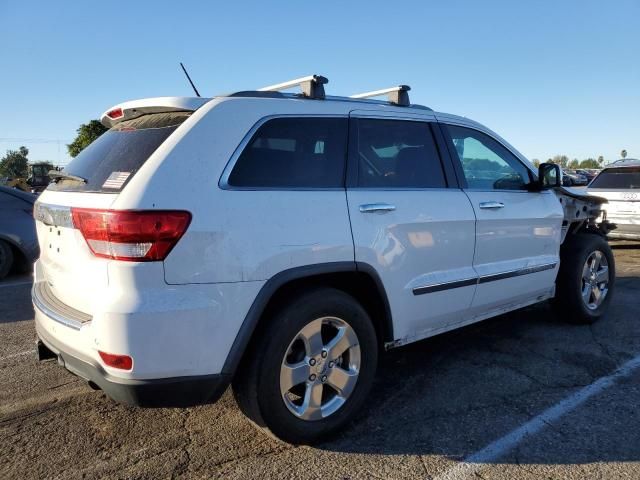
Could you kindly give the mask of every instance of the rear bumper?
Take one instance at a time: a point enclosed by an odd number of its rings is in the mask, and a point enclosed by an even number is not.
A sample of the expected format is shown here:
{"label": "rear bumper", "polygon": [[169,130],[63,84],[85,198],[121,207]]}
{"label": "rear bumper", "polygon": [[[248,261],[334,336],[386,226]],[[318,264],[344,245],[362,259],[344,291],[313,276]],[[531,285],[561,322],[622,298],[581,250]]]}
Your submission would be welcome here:
{"label": "rear bumper", "polygon": [[223,393],[229,384],[230,380],[229,376],[221,374],[142,380],[124,379],[111,376],[102,366],[64,351],[64,347],[43,330],[38,329],[38,347],[39,359],[43,360],[48,358],[57,357],[58,363],[65,367],[68,371],[86,380],[93,386],[100,388],[111,398],[116,401],[127,405],[149,407],[184,407],[215,402]]}

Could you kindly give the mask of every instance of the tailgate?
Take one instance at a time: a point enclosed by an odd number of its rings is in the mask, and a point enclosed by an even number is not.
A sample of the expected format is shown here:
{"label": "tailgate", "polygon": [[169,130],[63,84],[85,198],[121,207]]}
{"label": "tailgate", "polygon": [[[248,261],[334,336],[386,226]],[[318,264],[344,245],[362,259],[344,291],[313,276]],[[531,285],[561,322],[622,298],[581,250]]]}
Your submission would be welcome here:
{"label": "tailgate", "polygon": [[606,198],[609,202],[602,207],[607,213],[607,218],[614,223],[640,223],[640,193],[631,190],[623,191],[608,191],[604,190],[590,189],[591,194]]}
{"label": "tailgate", "polygon": [[152,113],[136,114],[135,118],[120,121],[85,149],[67,165],[63,171],[54,173],[55,179],[41,195],[33,208],[41,254],[36,273],[36,281],[46,281],[46,295],[81,313],[92,315],[100,308],[109,279],[107,269],[110,259],[93,254],[80,230],[74,228],[71,213],[73,207],[85,209],[109,209],[119,194],[153,154],[173,132],[188,119],[192,111],[171,111]]}
{"label": "tailgate", "polygon": [[46,190],[39,198],[34,207],[34,214],[41,254],[36,275],[36,281],[46,281],[51,294],[62,303],[79,311],[92,315],[108,283],[108,259],[97,257],[93,255],[80,231],[74,228],[71,218],[71,207],[96,208],[109,208],[118,195],[114,194],[70,192],[57,192]]}

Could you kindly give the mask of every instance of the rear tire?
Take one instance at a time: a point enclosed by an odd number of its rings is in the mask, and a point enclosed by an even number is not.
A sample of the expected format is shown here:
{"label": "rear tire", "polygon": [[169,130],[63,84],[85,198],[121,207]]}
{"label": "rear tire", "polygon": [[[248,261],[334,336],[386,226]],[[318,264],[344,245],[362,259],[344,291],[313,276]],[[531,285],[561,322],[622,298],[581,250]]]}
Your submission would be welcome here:
{"label": "rear tire", "polygon": [[8,274],[11,269],[13,264],[14,258],[13,252],[11,246],[6,242],[0,239],[0,279],[2,279]]}
{"label": "rear tire", "polygon": [[341,430],[361,409],[373,383],[378,357],[378,344],[374,327],[364,308],[349,295],[336,289],[322,288],[306,292],[290,304],[282,308],[270,319],[253,344],[253,349],[240,365],[233,382],[233,392],[240,409],[256,424],[267,429],[278,438],[293,444],[310,444]]}
{"label": "rear tire", "polygon": [[606,311],[613,295],[615,283],[615,261],[611,249],[603,235],[584,233],[570,236],[566,239],[561,249],[561,262],[557,280],[556,296],[553,302],[556,308],[564,320],[570,323],[583,324],[591,324],[598,320]]}

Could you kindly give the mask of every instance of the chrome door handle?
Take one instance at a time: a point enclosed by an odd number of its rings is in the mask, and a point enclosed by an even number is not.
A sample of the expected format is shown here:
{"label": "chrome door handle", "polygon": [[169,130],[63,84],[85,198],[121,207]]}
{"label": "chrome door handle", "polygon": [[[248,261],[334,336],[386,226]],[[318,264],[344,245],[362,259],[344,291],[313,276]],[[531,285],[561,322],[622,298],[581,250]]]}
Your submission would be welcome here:
{"label": "chrome door handle", "polygon": [[393,205],[385,203],[372,203],[370,204],[364,204],[360,205],[359,209],[361,213],[385,212],[393,211],[397,208]]}
{"label": "chrome door handle", "polygon": [[504,208],[504,203],[495,201],[489,201],[487,202],[482,202],[479,204],[479,208],[484,209],[495,209]]}

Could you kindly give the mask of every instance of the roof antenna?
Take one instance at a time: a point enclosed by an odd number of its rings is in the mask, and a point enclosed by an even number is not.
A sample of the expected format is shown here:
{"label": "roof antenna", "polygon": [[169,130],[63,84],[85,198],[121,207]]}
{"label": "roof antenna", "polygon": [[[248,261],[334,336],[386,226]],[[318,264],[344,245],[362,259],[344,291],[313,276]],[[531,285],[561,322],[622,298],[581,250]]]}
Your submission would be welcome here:
{"label": "roof antenna", "polygon": [[201,97],[201,96],[198,91],[190,77],[187,71],[182,62],[180,62],[180,65],[190,84],[194,91],[197,96],[197,97]]}

